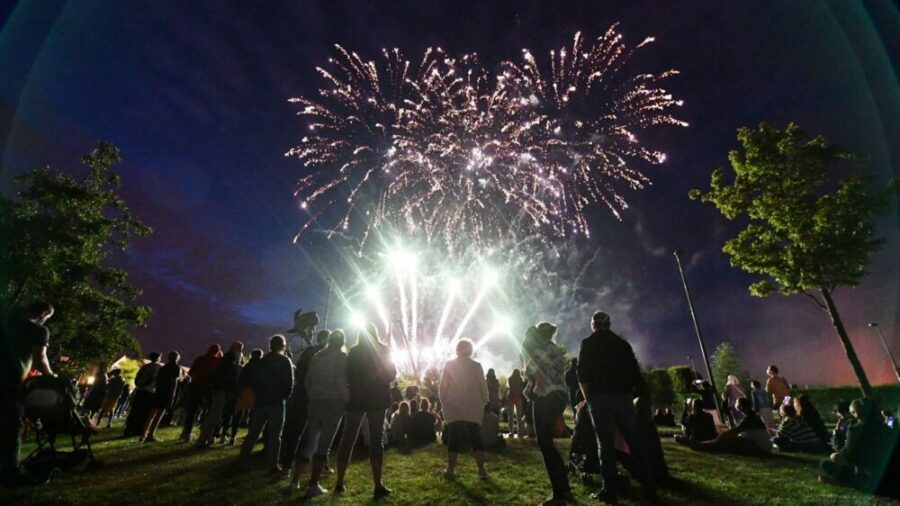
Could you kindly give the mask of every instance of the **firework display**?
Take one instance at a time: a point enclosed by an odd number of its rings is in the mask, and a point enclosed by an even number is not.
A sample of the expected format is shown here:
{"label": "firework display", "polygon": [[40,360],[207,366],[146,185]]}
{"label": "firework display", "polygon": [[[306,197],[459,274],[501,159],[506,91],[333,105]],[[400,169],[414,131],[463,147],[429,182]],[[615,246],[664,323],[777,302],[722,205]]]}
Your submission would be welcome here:
{"label": "firework display", "polygon": [[658,74],[628,74],[626,66],[634,51],[653,41],[652,37],[629,49],[615,25],[590,45],[577,33],[571,47],[552,52],[545,68],[529,50],[523,50],[521,62],[505,61],[494,75],[481,65],[476,53],[453,57],[440,48],[429,48],[417,63],[407,60],[398,49],[384,50],[381,66],[337,45],[338,57],[318,71],[328,84],[316,99],[295,98],[299,115],[308,120],[306,136],[286,155],[299,157],[304,167],[295,194],[309,217],[294,241],[312,226],[330,231],[359,230],[363,247],[372,231],[389,231],[439,244],[453,255],[471,244],[491,244],[511,233],[559,238],[570,234],[590,234],[585,215],[587,207],[602,202],[617,216],[627,205],[622,191],[641,188],[650,182],[635,164],[659,164],[666,156],[640,142],[637,135],[652,125],[686,125],[670,112],[682,103],[658,85],[661,80],[678,73],[672,69]]}

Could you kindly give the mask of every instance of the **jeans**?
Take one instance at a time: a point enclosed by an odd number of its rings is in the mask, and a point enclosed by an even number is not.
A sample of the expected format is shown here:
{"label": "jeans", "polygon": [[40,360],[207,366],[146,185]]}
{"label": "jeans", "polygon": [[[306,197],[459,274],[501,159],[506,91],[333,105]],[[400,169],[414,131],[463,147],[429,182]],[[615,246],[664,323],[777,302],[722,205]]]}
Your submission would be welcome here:
{"label": "jeans", "polygon": [[598,393],[589,395],[588,406],[598,442],[601,473],[607,493],[613,497],[617,495],[619,482],[616,464],[616,450],[614,445],[616,429],[622,434],[635,461],[638,478],[645,487],[653,488],[654,484],[643,442],[640,435],[636,412],[633,402],[633,396],[629,393]]}
{"label": "jeans", "polygon": [[212,445],[214,438],[214,432],[220,421],[224,412],[224,409],[227,402],[228,393],[223,390],[217,390],[212,393],[209,409],[201,422],[200,435],[198,440],[198,444],[203,445]]}
{"label": "jeans", "polygon": [[323,462],[327,461],[327,457],[345,409],[346,402],[318,400],[311,408],[307,415],[306,427],[300,440],[298,454],[301,459],[308,462],[313,457]]}
{"label": "jeans", "polygon": [[342,462],[345,467],[350,459],[359,434],[360,426],[363,416],[367,416],[370,439],[369,452],[370,463],[382,463],[384,454],[383,443],[383,433],[385,410],[377,410],[375,411],[347,411],[344,418],[344,429],[338,452],[339,466]]}
{"label": "jeans", "polygon": [[301,436],[307,423],[307,418],[308,398],[305,391],[295,389],[294,393],[287,404],[283,435],[283,449],[280,458],[280,462],[283,467],[287,468],[292,466],[294,462],[294,457],[298,449]]}
{"label": "jeans", "polygon": [[534,400],[532,409],[536,438],[551,484],[554,499],[563,499],[570,491],[566,467],[563,459],[554,444],[554,438],[557,420],[561,417],[567,402],[565,394],[555,393]]}
{"label": "jeans", "polygon": [[278,406],[258,406],[253,408],[253,412],[248,433],[242,444],[240,454],[240,461],[246,463],[265,426],[267,432],[266,448],[268,453],[267,458],[271,468],[277,468],[281,443],[281,438],[285,415],[285,408],[282,404]]}

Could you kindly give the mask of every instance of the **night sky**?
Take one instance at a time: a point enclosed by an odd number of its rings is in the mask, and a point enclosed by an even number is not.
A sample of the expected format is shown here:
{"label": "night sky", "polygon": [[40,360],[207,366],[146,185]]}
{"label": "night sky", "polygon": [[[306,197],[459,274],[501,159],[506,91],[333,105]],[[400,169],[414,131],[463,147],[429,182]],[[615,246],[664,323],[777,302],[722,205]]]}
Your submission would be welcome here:
{"label": "night sky", "polygon": [[[657,42],[634,59],[634,71],[681,70],[664,86],[686,102],[678,115],[692,126],[654,130],[641,139],[669,154],[666,164],[644,168],[654,185],[627,196],[632,206],[619,222],[599,206],[591,212],[592,242],[570,240],[569,247],[598,254],[591,281],[596,291],[585,295],[582,307],[609,310],[614,327],[633,342],[641,362],[666,366],[700,356],[671,251],[683,247],[700,322],[710,346],[730,340],[754,376],[762,376],[768,363],[778,363],[789,380],[799,383],[852,383],[854,378],[826,315],[803,297],[754,299],[745,288],[754,279],[730,267],[720,245],[737,230],[709,206],[686,199],[690,188],[706,187],[711,169],[727,164],[727,150],[737,148],[736,129],[766,120],[782,125],[791,120],[869,157],[868,170],[884,182],[900,167],[900,90],[895,69],[900,58],[900,10],[889,1],[731,2],[448,2],[211,2],[167,7],[158,2],[47,1],[0,7],[0,143],[3,193],[12,193],[12,176],[40,163],[69,168],[101,138],[120,146],[125,195],[132,209],[156,231],[115,260],[128,268],[132,283],[144,289],[143,301],[155,308],[150,327],[136,333],[146,351],[179,349],[189,360],[212,343],[240,339],[259,347],[271,333],[286,330],[297,307],[322,310],[326,296],[324,276],[341,270],[341,258],[319,237],[295,246],[290,241],[305,219],[292,195],[301,164],[282,155],[299,141],[305,127],[287,98],[313,95],[322,83],[313,68],[326,62],[337,42],[369,59],[378,57],[382,47],[399,47],[411,57],[436,44],[454,54],[477,51],[483,62],[494,66],[528,47],[539,55],[569,43],[576,30],[593,39],[617,21],[630,45],[654,35]],[[893,374],[875,334],[864,325],[876,319],[900,355],[900,224],[896,210],[880,222],[888,242],[870,263],[872,275],[859,287],[836,292],[845,322],[872,381],[890,382]],[[550,306],[531,320],[554,319],[571,353],[588,331],[589,311],[577,316]],[[497,367],[504,350],[493,350]]]}

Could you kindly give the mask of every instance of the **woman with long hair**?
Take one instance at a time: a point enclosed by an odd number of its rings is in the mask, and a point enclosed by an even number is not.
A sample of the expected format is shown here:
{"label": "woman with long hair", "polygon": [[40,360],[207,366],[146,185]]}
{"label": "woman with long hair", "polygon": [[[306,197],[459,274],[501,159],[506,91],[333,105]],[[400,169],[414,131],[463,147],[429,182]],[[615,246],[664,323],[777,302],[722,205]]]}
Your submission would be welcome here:
{"label": "woman with long hair", "polygon": [[337,495],[345,490],[344,478],[359,432],[363,417],[367,418],[370,435],[369,459],[372,470],[374,486],[374,499],[378,500],[392,493],[382,482],[382,474],[384,454],[383,447],[383,422],[387,408],[391,408],[391,383],[396,379],[396,368],[391,361],[389,348],[381,342],[375,325],[369,321],[359,331],[356,345],[348,352],[347,367],[347,377],[350,395],[344,419],[344,429],[338,453],[337,479],[334,490]]}

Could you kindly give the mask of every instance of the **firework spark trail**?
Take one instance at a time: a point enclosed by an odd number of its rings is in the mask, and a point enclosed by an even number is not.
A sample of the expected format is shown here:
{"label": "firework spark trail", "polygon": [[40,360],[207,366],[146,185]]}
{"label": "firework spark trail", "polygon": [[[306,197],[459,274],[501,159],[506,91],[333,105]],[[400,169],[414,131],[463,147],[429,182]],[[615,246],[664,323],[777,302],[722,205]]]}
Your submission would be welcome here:
{"label": "firework spark trail", "polygon": [[507,235],[513,226],[519,233],[547,238],[589,233],[585,212],[590,205],[603,203],[617,216],[628,207],[619,187],[638,190],[651,182],[632,162],[653,165],[664,162],[665,155],[642,144],[636,134],[652,125],[687,125],[668,112],[682,103],[657,84],[678,71],[630,75],[625,71],[634,51],[652,42],[652,37],[629,49],[615,25],[591,44],[577,33],[571,47],[550,52],[549,69],[543,67],[529,50],[523,50],[521,62],[504,62],[496,76],[485,71],[474,53],[455,58],[438,48],[429,48],[415,65],[396,49],[384,51],[381,66],[337,45],[338,58],[332,59],[330,69],[317,69],[329,86],[320,90],[318,100],[297,97],[298,114],[308,120],[309,133],[286,155],[299,157],[305,169],[295,193],[310,216],[297,235],[337,212],[341,217],[330,232],[346,229],[357,219],[363,221],[362,249],[372,230],[392,230],[438,243],[457,255],[469,244],[490,244]]}

